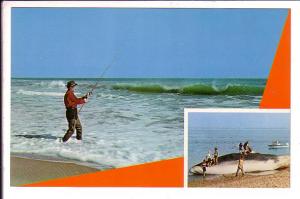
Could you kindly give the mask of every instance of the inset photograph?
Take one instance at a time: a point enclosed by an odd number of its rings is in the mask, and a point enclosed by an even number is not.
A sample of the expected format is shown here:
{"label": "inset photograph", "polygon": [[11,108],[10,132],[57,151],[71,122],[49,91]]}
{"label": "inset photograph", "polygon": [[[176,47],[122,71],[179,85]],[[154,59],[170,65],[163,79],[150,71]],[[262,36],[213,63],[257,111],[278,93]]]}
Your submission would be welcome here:
{"label": "inset photograph", "polygon": [[198,109],[193,112],[188,112],[188,187],[232,187],[237,188],[241,187],[246,188],[286,188],[290,187],[290,110],[284,110],[232,109],[218,109],[212,110]]}

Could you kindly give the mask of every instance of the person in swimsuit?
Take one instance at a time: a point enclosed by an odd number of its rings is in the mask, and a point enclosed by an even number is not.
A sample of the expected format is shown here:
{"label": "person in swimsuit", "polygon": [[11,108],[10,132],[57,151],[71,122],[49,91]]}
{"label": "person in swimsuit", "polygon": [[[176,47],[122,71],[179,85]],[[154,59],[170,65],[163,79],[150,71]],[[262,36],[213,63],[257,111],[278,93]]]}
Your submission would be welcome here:
{"label": "person in swimsuit", "polygon": [[241,154],[238,162],[238,169],[237,167],[236,178],[238,175],[239,171],[241,171],[243,177],[244,175],[244,171],[243,167],[244,161],[244,154]]}

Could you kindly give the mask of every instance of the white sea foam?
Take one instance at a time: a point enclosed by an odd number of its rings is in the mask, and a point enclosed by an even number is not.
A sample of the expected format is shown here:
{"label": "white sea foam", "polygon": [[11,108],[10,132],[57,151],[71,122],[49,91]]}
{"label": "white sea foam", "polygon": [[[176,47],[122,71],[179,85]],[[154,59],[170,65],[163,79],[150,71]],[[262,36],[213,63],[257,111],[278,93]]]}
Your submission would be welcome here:
{"label": "white sea foam", "polygon": [[96,95],[98,96],[97,97],[108,99],[111,100],[109,99],[113,99],[126,100],[127,98],[123,96],[110,94],[100,93]]}
{"label": "white sea foam", "polygon": [[[63,96],[66,94],[63,92],[48,92],[44,91],[46,92],[40,91],[33,91],[20,89],[20,90],[17,91],[17,94],[29,95],[34,96]],[[76,95],[80,95],[80,93],[75,93]]]}
{"label": "white sea foam", "polygon": [[55,81],[43,81],[36,84],[42,87],[55,88],[59,87],[64,88],[66,87],[66,82],[59,80],[58,81],[54,80]]}
{"label": "white sea foam", "polygon": [[34,91],[30,91],[21,89],[17,91],[17,94],[29,95],[38,96],[64,96],[65,93],[59,92],[44,92]]}
{"label": "white sea foam", "polygon": [[13,137],[12,144],[12,152],[17,153],[25,153],[36,154],[46,156],[62,158],[66,160],[78,162],[82,164],[102,169],[105,168],[119,167],[157,160],[161,159],[162,157],[160,153],[153,150],[145,150],[141,147],[137,147],[141,149],[139,151],[136,147],[133,141],[127,144],[122,141],[115,140],[107,141],[109,140],[98,142],[97,140],[91,141],[91,139],[84,140],[80,144],[75,138],[71,138],[67,143],[62,143],[59,138],[55,139],[37,138],[31,138],[29,139],[21,136],[19,137]]}

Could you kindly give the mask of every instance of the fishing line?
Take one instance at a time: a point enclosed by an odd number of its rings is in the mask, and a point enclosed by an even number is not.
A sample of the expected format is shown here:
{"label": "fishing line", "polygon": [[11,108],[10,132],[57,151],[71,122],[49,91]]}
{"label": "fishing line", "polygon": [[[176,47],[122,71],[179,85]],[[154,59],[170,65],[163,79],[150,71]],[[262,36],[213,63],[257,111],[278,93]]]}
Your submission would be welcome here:
{"label": "fishing line", "polygon": [[[113,65],[116,60],[117,56],[117,55],[116,53],[112,60],[112,62],[105,67],[102,73],[99,77],[95,84],[95,86],[94,84],[90,92],[88,92],[87,95],[90,93],[92,93],[97,87],[101,79],[105,74],[109,68]],[[78,112],[78,114],[79,114],[86,103],[84,103],[80,108]]]}

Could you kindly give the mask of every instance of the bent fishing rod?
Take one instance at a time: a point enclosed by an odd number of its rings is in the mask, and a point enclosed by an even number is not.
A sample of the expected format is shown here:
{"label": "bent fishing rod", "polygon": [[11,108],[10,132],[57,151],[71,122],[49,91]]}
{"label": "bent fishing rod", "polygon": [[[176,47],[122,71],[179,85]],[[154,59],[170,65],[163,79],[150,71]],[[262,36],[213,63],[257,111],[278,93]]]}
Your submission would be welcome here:
{"label": "bent fishing rod", "polygon": [[[86,94],[85,96],[88,96],[92,94],[93,92],[97,87],[101,79],[102,77],[103,79],[103,77],[109,68],[113,65],[116,60],[116,57],[118,56],[115,55],[111,63],[106,66],[96,82],[92,87],[91,91]],[[79,114],[83,108],[85,104],[85,103],[83,104],[82,105],[79,110],[78,113]]]}

